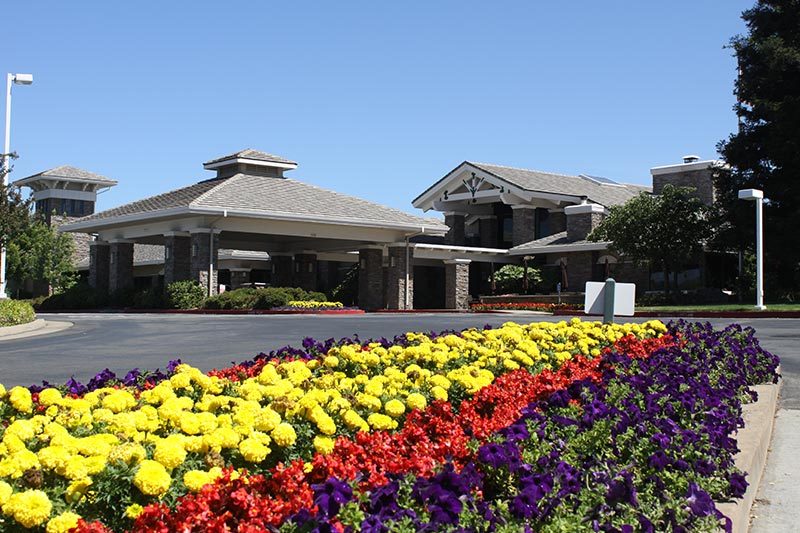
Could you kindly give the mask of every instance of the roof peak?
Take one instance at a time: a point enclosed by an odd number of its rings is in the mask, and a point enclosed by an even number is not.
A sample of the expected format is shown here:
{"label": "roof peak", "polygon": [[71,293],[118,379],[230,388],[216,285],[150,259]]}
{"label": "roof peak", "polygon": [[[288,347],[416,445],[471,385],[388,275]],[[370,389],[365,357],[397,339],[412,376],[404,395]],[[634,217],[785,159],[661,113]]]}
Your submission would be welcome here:
{"label": "roof peak", "polygon": [[514,170],[518,170],[528,172],[558,176],[574,178],[580,178],[579,175],[568,174],[562,173],[529,168],[512,166],[508,165],[503,165],[492,163],[471,161],[467,160],[466,162],[475,166],[486,166],[502,168]]}
{"label": "roof peak", "polygon": [[230,154],[207,161],[202,165],[207,169],[214,169],[232,164],[243,163],[264,166],[270,166],[288,169],[292,169],[297,167],[297,162],[291,160],[278,155],[272,154],[251,148],[247,148]]}
{"label": "roof peak", "polygon": [[63,180],[77,182],[83,181],[91,183],[109,186],[117,185],[117,181],[93,172],[69,165],[61,165],[17,180],[14,183],[18,185],[25,185],[42,178],[49,179]]}

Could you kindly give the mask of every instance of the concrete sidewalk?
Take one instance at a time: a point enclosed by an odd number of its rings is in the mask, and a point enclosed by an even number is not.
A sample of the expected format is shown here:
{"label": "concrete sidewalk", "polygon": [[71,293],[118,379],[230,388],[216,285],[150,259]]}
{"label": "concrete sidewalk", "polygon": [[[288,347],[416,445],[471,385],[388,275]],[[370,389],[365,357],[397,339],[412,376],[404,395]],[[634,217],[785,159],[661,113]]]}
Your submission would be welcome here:
{"label": "concrete sidewalk", "polygon": [[74,326],[72,322],[64,321],[49,321],[42,319],[37,319],[32,322],[15,326],[7,326],[0,329],[0,342],[7,340],[16,340],[59,332]]}

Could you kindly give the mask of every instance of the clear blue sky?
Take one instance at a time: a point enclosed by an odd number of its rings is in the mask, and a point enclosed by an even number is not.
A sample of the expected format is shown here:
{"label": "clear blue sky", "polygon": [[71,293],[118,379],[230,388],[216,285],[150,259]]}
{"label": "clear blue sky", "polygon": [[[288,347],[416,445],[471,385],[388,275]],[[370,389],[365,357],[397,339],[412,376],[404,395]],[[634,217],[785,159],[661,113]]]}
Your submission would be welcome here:
{"label": "clear blue sky", "polygon": [[247,2],[173,1],[145,2],[20,0],[4,7],[0,72],[33,72],[35,85],[14,89],[12,146],[20,155],[12,180],[66,163],[118,179],[119,185],[101,197],[102,209],[209,178],[201,162],[249,146],[299,161],[294,178],[410,211],[412,198],[465,159],[567,173],[589,173],[634,183],[650,183],[649,167],[677,162],[687,152],[714,158],[716,143],[735,129],[733,85],[736,71],[727,40],[746,29],[739,16],[754,0],[518,2],[427,1],[411,2]]}

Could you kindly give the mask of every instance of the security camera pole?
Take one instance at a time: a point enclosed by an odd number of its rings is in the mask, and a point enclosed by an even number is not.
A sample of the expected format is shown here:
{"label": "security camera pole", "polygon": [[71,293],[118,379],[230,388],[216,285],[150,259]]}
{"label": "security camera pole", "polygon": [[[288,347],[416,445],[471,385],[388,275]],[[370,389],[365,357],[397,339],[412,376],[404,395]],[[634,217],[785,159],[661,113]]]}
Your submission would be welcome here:
{"label": "security camera pole", "polygon": [[758,189],[744,189],[738,191],[738,198],[744,200],[755,201],[756,207],[756,304],[755,308],[758,310],[765,310],[764,299],[764,291],[763,287],[764,283],[763,272],[763,191]]}
{"label": "security camera pole", "polygon": [[[10,159],[10,137],[11,115],[11,104],[12,84],[31,85],[34,77],[30,74],[14,74],[8,73],[7,78],[6,101],[5,130],[5,137],[4,148],[2,156],[2,168],[4,192],[9,183],[8,176],[10,169],[9,161]],[[6,250],[3,245],[0,249],[0,299],[7,299],[6,260]]]}

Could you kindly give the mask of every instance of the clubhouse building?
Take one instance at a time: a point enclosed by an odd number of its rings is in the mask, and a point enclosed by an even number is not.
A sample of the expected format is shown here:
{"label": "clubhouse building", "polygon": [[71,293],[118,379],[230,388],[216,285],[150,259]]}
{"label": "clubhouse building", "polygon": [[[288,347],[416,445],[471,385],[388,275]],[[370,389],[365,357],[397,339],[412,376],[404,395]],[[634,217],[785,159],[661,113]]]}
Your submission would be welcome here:
{"label": "clubhouse building", "polygon": [[185,279],[197,280],[210,294],[242,286],[293,286],[328,292],[357,270],[358,277],[357,304],[364,309],[466,308],[470,300],[493,292],[493,272],[504,264],[525,262],[549,272],[553,293],[558,282],[564,291],[581,292],[586,281],[601,280],[610,275],[621,281],[635,282],[642,292],[652,286],[653,273],[609,252],[607,243],[587,241],[587,237],[609,210],[643,192],[657,194],[668,183],[693,186],[703,202],[713,201],[712,169],[719,162],[688,156],[680,164],[651,168],[653,187],[625,184],[592,175],[574,176],[464,161],[412,200],[414,208],[441,213],[443,219],[421,217],[284,176],[298,167],[293,160],[249,149],[207,161],[203,166],[215,175],[196,183],[96,213],[97,193],[116,184],[114,180],[65,165],[14,182],[32,189],[37,211],[44,213],[52,223],[76,236],[76,264],[96,289],[111,291],[158,286]]}

